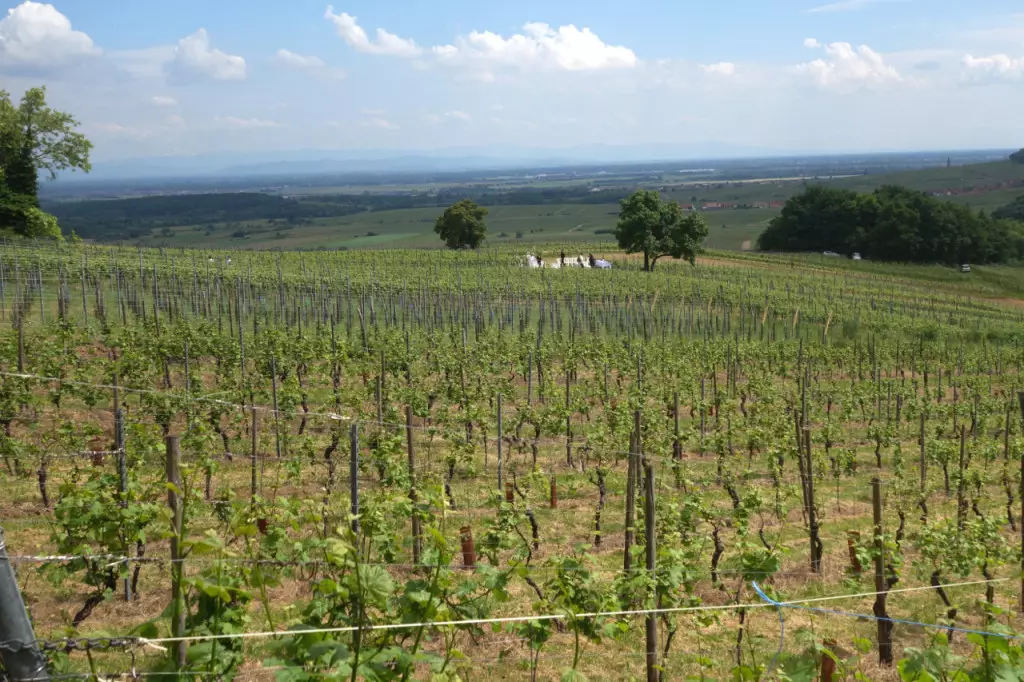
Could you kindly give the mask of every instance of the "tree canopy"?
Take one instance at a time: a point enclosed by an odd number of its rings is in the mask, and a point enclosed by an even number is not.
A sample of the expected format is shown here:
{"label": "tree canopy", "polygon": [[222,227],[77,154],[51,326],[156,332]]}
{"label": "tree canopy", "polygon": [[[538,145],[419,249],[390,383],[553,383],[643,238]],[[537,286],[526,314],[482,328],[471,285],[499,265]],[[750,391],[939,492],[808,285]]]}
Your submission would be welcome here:
{"label": "tree canopy", "polygon": [[702,251],[702,244],[709,231],[701,215],[695,213],[685,214],[677,202],[665,202],[655,190],[639,190],[620,202],[621,209],[615,233],[619,246],[629,253],[644,253],[644,271],[651,271],[660,257],[667,256],[684,259],[694,265],[696,256]]}
{"label": "tree canopy", "polygon": [[992,215],[994,218],[1014,220],[1024,222],[1024,195],[1016,198],[1013,202],[994,211]]}
{"label": "tree canopy", "polygon": [[1009,158],[1012,162],[1020,164],[1024,164],[1024,149],[1022,149],[1012,154],[1011,154]]}
{"label": "tree canopy", "polygon": [[41,173],[53,180],[60,171],[79,169],[86,172],[90,171],[89,154],[93,146],[84,135],[75,131],[79,123],[69,114],[53,110],[46,105],[45,88],[33,88],[25,92],[17,106],[8,92],[0,90],[0,229],[9,229],[26,236],[43,236],[60,237],[60,231],[55,218],[41,211],[38,202],[38,180]]}
{"label": "tree canopy", "polygon": [[893,185],[881,187],[871,194],[859,194],[853,191],[817,185],[790,199],[758,240],[758,248],[765,251],[837,251],[848,255],[857,252],[876,260],[928,263],[991,263],[1017,259],[1024,256],[1024,225],[1012,221],[1000,220],[957,204],[941,201],[925,193]]}
{"label": "tree canopy", "polygon": [[478,205],[469,198],[449,206],[437,220],[435,226],[435,231],[445,242],[449,249],[478,248],[486,237],[487,227],[484,219],[488,214],[488,210]]}

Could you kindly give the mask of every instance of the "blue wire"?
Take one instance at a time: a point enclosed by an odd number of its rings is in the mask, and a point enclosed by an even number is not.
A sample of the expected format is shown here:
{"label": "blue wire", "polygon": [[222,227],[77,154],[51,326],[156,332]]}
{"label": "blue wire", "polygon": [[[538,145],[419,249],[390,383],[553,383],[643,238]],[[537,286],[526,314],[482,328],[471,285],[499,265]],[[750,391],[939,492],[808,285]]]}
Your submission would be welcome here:
{"label": "blue wire", "polygon": [[1020,634],[1009,634],[944,625],[902,619],[877,617],[873,614],[863,614],[805,606],[800,604],[792,604],[784,602],[779,602],[768,597],[754,581],[753,586],[758,595],[765,601],[779,609],[781,618],[781,608],[789,608],[814,612],[825,614],[878,621],[883,621],[927,628],[932,628],[955,632],[1007,639],[1023,639],[1024,635]]}
{"label": "blue wire", "polygon": [[775,667],[784,649],[785,631],[785,623],[782,610],[782,605],[768,597],[762,590],[756,581],[752,581],[753,590],[765,601],[776,606],[780,627],[780,633],[779,646],[768,667],[764,674],[764,678],[769,678]]}

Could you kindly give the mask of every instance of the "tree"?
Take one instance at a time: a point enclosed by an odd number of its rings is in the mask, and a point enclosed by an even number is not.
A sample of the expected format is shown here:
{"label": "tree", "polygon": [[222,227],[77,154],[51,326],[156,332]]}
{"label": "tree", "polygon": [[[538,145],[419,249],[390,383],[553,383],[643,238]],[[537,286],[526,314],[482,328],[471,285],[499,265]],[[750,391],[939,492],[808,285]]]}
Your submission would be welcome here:
{"label": "tree", "polygon": [[78,123],[71,115],[51,109],[46,105],[45,88],[34,88],[26,91],[17,107],[7,91],[0,90],[0,229],[10,229],[24,236],[60,238],[60,232],[56,218],[38,209],[38,185],[40,172],[52,180],[62,171],[79,169],[87,172],[91,169],[89,155],[92,145],[85,136],[75,131]]}
{"label": "tree", "polygon": [[857,192],[818,185],[812,185],[803,192],[787,201],[780,214],[759,237],[758,246],[761,251],[841,251],[849,254],[858,250],[858,244],[865,224],[872,223],[865,216],[877,213],[878,205],[868,197],[859,196]]}
{"label": "tree", "polygon": [[74,130],[80,124],[72,115],[54,110],[46,105],[46,89],[42,87],[30,89],[24,93],[19,105],[15,107],[8,92],[0,90],[0,167],[5,171],[9,188],[18,193],[33,196],[37,176],[42,172],[51,180],[56,178],[58,172],[78,169],[88,173],[91,169],[89,155],[93,145],[84,135]]}
{"label": "tree", "polygon": [[859,252],[876,260],[947,264],[1004,262],[1020,258],[1024,245],[1021,225],[1009,220],[1001,220],[954,203],[940,201],[926,193],[894,185],[879,187],[870,195],[860,195],[853,191],[813,185],[787,202],[780,215],[772,221],[758,241],[759,249],[769,251],[842,251],[848,254]]}
{"label": "tree", "polygon": [[487,227],[483,219],[488,215],[487,209],[479,206],[469,198],[454,204],[446,209],[443,215],[438,218],[435,225],[435,231],[445,242],[449,249],[478,248],[486,238]]}
{"label": "tree", "polygon": [[684,259],[694,265],[696,256],[702,251],[702,243],[709,231],[701,215],[695,213],[685,214],[677,202],[665,202],[655,190],[639,190],[631,196],[620,201],[621,208],[615,234],[619,246],[629,253],[644,253],[644,271],[652,271],[659,257],[668,256]]}
{"label": "tree", "polygon": [[1020,164],[1024,164],[1024,148],[1013,154],[1011,154],[1009,158],[1012,162]]}
{"label": "tree", "polygon": [[1015,201],[994,211],[992,215],[994,218],[1015,220],[1024,222],[1024,196],[1020,196],[1015,199]]}

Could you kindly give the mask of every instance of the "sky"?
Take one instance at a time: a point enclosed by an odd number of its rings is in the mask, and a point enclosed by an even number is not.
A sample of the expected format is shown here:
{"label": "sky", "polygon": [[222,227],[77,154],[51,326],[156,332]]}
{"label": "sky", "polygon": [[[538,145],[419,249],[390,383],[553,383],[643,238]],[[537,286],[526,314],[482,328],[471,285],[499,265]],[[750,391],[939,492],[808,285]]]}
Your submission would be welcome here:
{"label": "sky", "polygon": [[51,105],[74,114],[95,145],[94,160],[231,152],[250,153],[291,150],[392,150],[404,152],[457,149],[497,154],[511,150],[556,150],[600,145],[745,148],[798,153],[1024,147],[1024,9],[1019,0],[643,0],[603,3],[584,0],[485,2],[477,0],[334,0],[334,6],[311,0],[176,0],[59,0],[53,4],[0,0],[0,87],[18,97],[28,87],[46,85]]}

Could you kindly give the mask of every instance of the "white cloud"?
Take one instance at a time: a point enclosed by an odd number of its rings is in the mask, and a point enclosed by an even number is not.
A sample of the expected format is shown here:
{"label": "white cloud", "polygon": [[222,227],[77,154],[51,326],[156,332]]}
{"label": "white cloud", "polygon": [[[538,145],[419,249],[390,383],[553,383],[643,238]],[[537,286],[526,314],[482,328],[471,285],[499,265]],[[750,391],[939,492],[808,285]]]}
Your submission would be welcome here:
{"label": "white cloud", "polygon": [[343,12],[335,15],[333,6],[328,6],[324,17],[334,24],[339,35],[347,44],[357,51],[369,54],[384,55],[403,57],[417,57],[422,51],[412,39],[404,39],[377,27],[375,40],[371,40],[364,29],[357,22],[357,18]]}
{"label": "white cloud", "polygon": [[85,129],[92,135],[109,138],[125,138],[138,140],[150,138],[153,135],[148,131],[141,128],[109,122],[100,122],[85,126]]}
{"label": "white cloud", "polygon": [[[838,42],[821,46],[829,57],[798,65],[795,71],[809,76],[821,87],[849,88],[854,87],[877,87],[902,82],[904,79],[896,68],[886,63],[883,57],[865,44],[854,48],[850,43]],[[810,39],[804,43],[809,44]]]}
{"label": "white cloud", "polygon": [[97,123],[90,126],[89,127],[94,130],[103,133],[115,134],[122,133],[128,130],[126,127],[115,123]]}
{"label": "white cloud", "polygon": [[111,51],[105,55],[105,60],[109,62],[119,70],[135,78],[163,78],[166,73],[167,65],[175,56],[175,45],[165,45],[135,50],[129,50]]}
{"label": "white cloud", "polygon": [[872,5],[903,0],[841,0],[836,2],[819,6],[806,10],[807,13],[829,13],[851,11],[862,9]]}
{"label": "white cloud", "polygon": [[166,96],[153,96],[150,101],[154,106],[163,107],[172,107],[177,105],[178,103],[176,99],[172,97]]}
{"label": "white cloud", "polygon": [[310,70],[321,69],[326,66],[324,61],[320,58],[312,55],[308,56],[295,53],[286,49],[280,49],[274,54],[273,61],[277,64],[288,67],[298,69],[308,69]]}
{"label": "white cloud", "polygon": [[302,55],[286,49],[280,49],[271,57],[272,62],[284,68],[306,72],[327,80],[338,80],[346,78],[348,74],[344,69],[329,67],[321,58],[314,55]]}
{"label": "white cloud", "polygon": [[494,67],[504,67],[535,70],[550,69],[569,71],[589,71],[633,67],[639,62],[636,54],[628,47],[608,45],[588,28],[579,29],[572,24],[555,29],[544,23],[528,23],[523,28],[523,32],[506,38],[496,33],[473,31],[467,36],[459,38],[454,45],[435,46],[432,51],[440,63],[488,70]]}
{"label": "white cloud", "polygon": [[87,34],[73,30],[71,22],[52,5],[28,1],[8,10],[7,16],[0,21],[0,70],[15,71],[44,71],[68,65],[80,59],[100,55],[101,51]]}
{"label": "white cloud", "polygon": [[707,73],[712,74],[729,77],[734,75],[736,72],[735,64],[728,62],[720,62],[714,64],[706,65],[702,65],[702,69]]}
{"label": "white cloud", "polygon": [[372,128],[382,130],[397,130],[401,129],[398,125],[381,116],[375,116],[363,121],[359,123],[360,127],[367,128]]}
{"label": "white cloud", "polygon": [[973,82],[991,82],[1020,80],[1024,75],[1024,58],[1013,58],[1005,54],[997,54],[985,57],[975,57],[968,54],[962,60],[966,79]]}
{"label": "white cloud", "polygon": [[242,129],[261,129],[282,127],[283,124],[275,121],[255,118],[242,118],[230,116],[222,116],[216,118],[216,122],[227,127]]}
{"label": "white cloud", "polygon": [[172,59],[166,66],[167,73],[175,79],[186,80],[196,76],[211,78],[215,80],[244,80],[247,75],[247,65],[245,59],[240,56],[231,55],[211,46],[209,35],[205,29],[201,28],[194,33],[180,40],[174,51]]}
{"label": "white cloud", "polygon": [[817,49],[822,47],[822,45],[817,39],[813,38],[808,38],[804,40],[804,47],[811,49]]}
{"label": "white cloud", "polygon": [[431,114],[426,116],[425,120],[432,125],[436,125],[447,122],[452,121],[463,123],[472,123],[473,117],[469,114],[460,110],[453,110],[438,114]]}
{"label": "white cloud", "polygon": [[998,25],[986,28],[976,28],[964,32],[963,38],[975,45],[1018,47],[1024,43],[1024,12],[1001,17]]}

